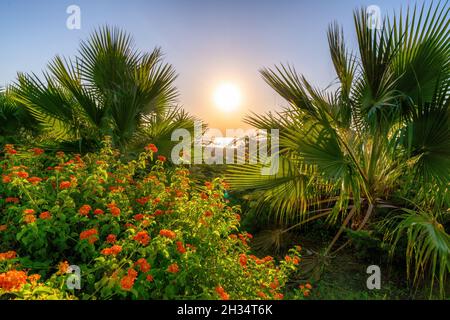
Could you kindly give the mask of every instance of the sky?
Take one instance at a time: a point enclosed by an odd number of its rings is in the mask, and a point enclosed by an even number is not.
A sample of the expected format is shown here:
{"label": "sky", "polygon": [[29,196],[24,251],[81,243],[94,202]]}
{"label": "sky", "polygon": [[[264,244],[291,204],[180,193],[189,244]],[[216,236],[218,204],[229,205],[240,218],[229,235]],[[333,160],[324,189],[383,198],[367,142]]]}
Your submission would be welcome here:
{"label": "sky", "polygon": [[[316,86],[324,88],[334,80],[335,76],[329,55],[326,34],[327,26],[334,21],[342,25],[349,47],[355,47],[356,41],[353,25],[353,10],[363,6],[378,5],[384,16],[416,2],[404,0],[233,0],[32,0],[0,0],[0,88],[15,81],[17,72],[32,72],[40,74],[56,54],[71,58],[76,54],[80,41],[86,39],[94,29],[106,24],[122,28],[133,36],[137,48],[144,51],[150,51],[157,46],[163,48],[165,62],[172,63],[179,75],[175,83],[180,93],[179,104],[192,114],[203,119],[211,127],[222,129],[245,128],[241,118],[250,112],[264,112],[280,110],[285,103],[261,78],[259,71],[262,67],[270,67],[280,63],[290,63]],[[215,105],[213,97],[215,89],[223,82],[231,83],[240,90],[241,104],[234,112],[225,112]],[[66,11],[71,4],[80,7],[81,29],[71,30],[65,26],[69,15]]]}

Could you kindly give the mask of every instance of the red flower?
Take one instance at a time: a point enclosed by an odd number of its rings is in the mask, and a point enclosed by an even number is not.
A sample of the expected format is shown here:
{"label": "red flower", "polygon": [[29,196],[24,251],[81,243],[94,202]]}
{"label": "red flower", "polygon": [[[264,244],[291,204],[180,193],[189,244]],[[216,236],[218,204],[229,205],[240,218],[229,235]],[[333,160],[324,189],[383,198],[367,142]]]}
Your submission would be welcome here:
{"label": "red flower", "polygon": [[59,186],[59,189],[62,190],[67,189],[71,187],[71,182],[69,181],[62,181]]}
{"label": "red flower", "polygon": [[33,215],[35,212],[35,210],[33,209],[26,209],[22,212],[26,215]]}
{"label": "red flower", "polygon": [[33,148],[32,150],[34,154],[35,155],[37,156],[42,154],[43,152],[44,154],[44,150],[39,148]]}
{"label": "red flower", "polygon": [[91,244],[95,243],[98,239],[98,231],[94,228],[81,232],[80,235],[80,240],[84,240],[86,239]]}
{"label": "red flower", "polygon": [[133,239],[137,241],[143,245],[145,245],[144,246],[148,244],[150,240],[150,236],[148,235],[147,231],[140,231],[135,235]]}
{"label": "red flower", "polygon": [[122,289],[128,291],[133,287],[135,280],[137,276],[137,272],[133,269],[129,269],[127,275],[122,278],[120,282]]}
{"label": "red flower", "polygon": [[215,288],[215,290],[221,298],[223,300],[229,300],[230,298],[229,294],[225,292],[224,288],[220,286],[219,286]]}
{"label": "red flower", "polygon": [[21,178],[28,178],[29,174],[27,172],[23,171],[20,171],[16,173],[17,176]]}
{"label": "red flower", "polygon": [[284,297],[285,296],[281,293],[277,293],[276,295],[275,293],[275,299],[282,300]]}
{"label": "red flower", "polygon": [[134,219],[137,221],[139,221],[143,219],[144,217],[144,215],[142,214],[136,214],[135,216],[134,214]]}
{"label": "red flower", "polygon": [[146,280],[149,282],[153,282],[153,280],[154,280],[152,275],[147,275]]}
{"label": "red flower", "polygon": [[27,179],[28,181],[29,182],[33,184],[33,185],[37,185],[38,183],[42,181],[42,178],[36,177],[31,177]]}
{"label": "red flower", "polygon": [[5,200],[6,203],[15,203],[15,204],[19,203],[19,199],[15,197],[7,197]]}
{"label": "red flower", "polygon": [[95,214],[93,215],[99,215],[104,214],[104,211],[101,209],[95,209],[93,213]]}
{"label": "red flower", "polygon": [[80,215],[83,216],[88,216],[89,213],[92,209],[90,205],[85,204],[85,205],[82,206],[79,210]]}
{"label": "red flower", "polygon": [[246,267],[247,263],[247,256],[244,254],[240,254],[239,259],[239,263],[240,263],[242,267]]}
{"label": "red flower", "polygon": [[212,190],[213,188],[213,184],[210,182],[205,182],[204,185],[205,185],[207,189]]}
{"label": "red flower", "polygon": [[162,230],[161,230],[159,234],[160,234],[160,236],[166,237],[172,239],[176,238],[176,234],[175,232],[171,230],[164,229]]}
{"label": "red flower", "polygon": [[12,179],[11,178],[9,175],[4,175],[2,178],[2,182],[5,183],[10,183]]}
{"label": "red flower", "polygon": [[211,211],[207,210],[204,214],[205,217],[209,217],[213,216],[213,213]]}
{"label": "red flower", "polygon": [[176,264],[178,263],[174,263],[170,265],[169,265],[167,269],[168,272],[171,273],[178,273],[180,270],[178,265]]}
{"label": "red flower", "polygon": [[144,150],[148,151],[152,151],[154,153],[158,152],[158,148],[153,144],[150,144],[144,148],[146,149]]}
{"label": "red flower", "polygon": [[157,209],[154,213],[155,216],[158,216],[164,214],[163,210]]}
{"label": "red flower", "polygon": [[148,202],[150,198],[148,197],[142,197],[135,200],[139,203],[139,204],[144,205]]}
{"label": "red flower", "polygon": [[109,234],[106,239],[106,242],[109,243],[115,243],[117,239],[116,240],[116,235],[113,234]]}
{"label": "red flower", "polygon": [[261,298],[264,299],[268,299],[267,298],[266,294],[260,291],[258,293],[257,291],[257,295]]}
{"label": "red flower", "polygon": [[39,216],[40,219],[47,220],[52,218],[50,217],[52,217],[50,212],[46,211],[44,212],[42,212]]}
{"label": "red flower", "polygon": [[160,155],[159,154],[158,159],[159,161],[164,162],[168,159],[164,156]]}
{"label": "red flower", "polygon": [[135,266],[139,266],[140,270],[145,273],[149,271],[150,271],[151,266],[150,265],[145,258],[140,258],[140,259],[136,261]]}
{"label": "red flower", "polygon": [[121,212],[120,208],[113,206],[115,207],[111,207],[110,210],[111,214],[115,217],[119,216]]}
{"label": "red flower", "polygon": [[113,247],[103,249],[101,252],[101,254],[106,255],[114,255],[114,256],[118,254],[122,251],[122,246],[116,245],[111,246]]}
{"label": "red flower", "polygon": [[177,251],[182,254],[186,253],[187,250],[186,249],[183,245],[184,244],[180,241],[177,241],[176,243],[177,247]]}

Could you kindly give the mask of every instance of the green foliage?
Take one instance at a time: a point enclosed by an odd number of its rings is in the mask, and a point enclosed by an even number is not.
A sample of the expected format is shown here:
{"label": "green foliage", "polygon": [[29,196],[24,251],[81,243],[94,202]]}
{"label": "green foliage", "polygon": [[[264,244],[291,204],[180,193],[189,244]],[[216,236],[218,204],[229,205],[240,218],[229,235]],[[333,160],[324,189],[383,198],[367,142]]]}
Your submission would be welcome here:
{"label": "green foliage", "polygon": [[[275,176],[262,176],[256,165],[243,165],[230,168],[227,178],[234,190],[247,193],[250,200],[256,202],[261,214],[268,211],[279,222],[296,226],[324,217],[329,224],[341,224],[339,231],[326,250],[328,254],[344,230],[350,228],[357,232],[369,228],[371,223],[385,218],[385,210],[411,207],[407,200],[418,202],[428,211],[445,211],[449,207],[448,188],[450,184],[450,128],[449,87],[450,79],[449,8],[446,4],[424,5],[420,8],[415,7],[383,21],[381,30],[370,28],[365,9],[355,11],[354,17],[358,48],[356,53],[345,48],[343,32],[335,23],[328,29],[328,39],[331,56],[337,77],[337,84],[324,90],[316,89],[292,67],[283,65],[261,70],[262,78],[289,103],[289,107],[277,114],[251,115],[244,120],[249,124],[262,129],[279,128],[280,132],[280,170]],[[438,277],[441,287],[444,280],[442,272],[447,273],[448,243],[436,237],[426,237],[416,230],[414,250],[427,249],[425,256],[417,256],[416,271],[423,271],[429,256],[437,261],[430,266],[431,278]],[[438,234],[449,237],[444,226]],[[405,230],[406,226],[400,223],[398,231]],[[443,266],[439,272],[435,265]],[[411,246],[406,255],[412,252]]]}

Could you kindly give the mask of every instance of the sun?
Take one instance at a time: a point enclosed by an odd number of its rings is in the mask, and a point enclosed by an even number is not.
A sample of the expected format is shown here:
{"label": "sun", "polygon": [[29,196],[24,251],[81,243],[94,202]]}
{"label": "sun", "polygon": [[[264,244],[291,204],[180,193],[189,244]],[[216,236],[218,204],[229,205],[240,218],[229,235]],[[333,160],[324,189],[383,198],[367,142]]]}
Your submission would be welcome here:
{"label": "sun", "polygon": [[239,107],[241,103],[241,94],[239,88],[235,85],[231,83],[223,83],[216,88],[214,92],[214,102],[217,107],[223,111],[228,112],[232,111]]}

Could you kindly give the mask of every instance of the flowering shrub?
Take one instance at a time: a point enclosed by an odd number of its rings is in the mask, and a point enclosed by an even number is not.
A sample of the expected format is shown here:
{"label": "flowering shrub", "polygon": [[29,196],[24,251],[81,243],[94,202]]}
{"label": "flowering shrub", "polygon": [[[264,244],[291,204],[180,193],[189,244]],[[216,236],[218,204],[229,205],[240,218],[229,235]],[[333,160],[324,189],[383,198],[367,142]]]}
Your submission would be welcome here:
{"label": "flowering shrub", "polygon": [[[223,196],[227,185],[218,178],[199,188],[194,184],[187,169],[180,167],[167,169],[163,155],[154,159],[158,147],[149,144],[137,160],[122,162],[119,153],[111,149],[107,140],[103,149],[96,154],[70,156],[60,152],[52,156],[40,149],[20,150],[11,145],[5,146],[4,157],[0,159],[0,295],[25,299],[54,298],[77,299],[282,299],[284,287],[290,274],[295,271],[300,260],[298,248],[292,248],[284,260],[277,262],[271,256],[260,258],[249,253],[250,234],[239,231],[239,207],[229,207]],[[80,290],[67,288],[69,264],[80,267]]]}

